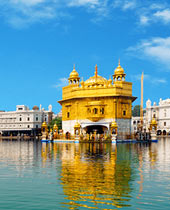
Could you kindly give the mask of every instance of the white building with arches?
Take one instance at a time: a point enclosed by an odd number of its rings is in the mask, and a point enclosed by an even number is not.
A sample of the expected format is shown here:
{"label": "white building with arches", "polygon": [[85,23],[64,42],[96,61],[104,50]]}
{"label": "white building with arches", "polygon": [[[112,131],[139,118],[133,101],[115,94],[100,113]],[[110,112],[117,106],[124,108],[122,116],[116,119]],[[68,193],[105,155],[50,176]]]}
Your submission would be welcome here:
{"label": "white building with arches", "polygon": [[31,111],[28,106],[22,105],[17,105],[16,107],[16,111],[0,111],[0,134],[3,135],[7,136],[12,135],[14,136],[26,134],[27,135],[37,134],[41,130],[41,126],[42,122],[44,122],[49,123],[52,119],[53,114],[52,109],[52,105],[48,105],[48,110],[46,110],[40,106],[40,109],[38,106],[34,106]]}
{"label": "white building with arches", "polygon": [[[157,129],[159,135],[165,135],[170,134],[170,99],[166,99],[164,100],[160,99],[158,104],[157,105],[155,101],[152,105],[152,103],[150,99],[148,99],[146,103],[146,112],[143,118],[144,129],[145,128],[147,132],[152,118],[155,118],[158,124]],[[140,122],[140,117],[132,117],[132,132],[136,132],[137,131],[137,127]]]}
{"label": "white building with arches", "polygon": [[165,135],[169,133],[170,133],[170,99],[167,99],[163,100],[160,98],[159,102],[157,105],[155,101],[152,106],[151,100],[147,100],[146,105],[146,127],[148,127],[152,118],[155,118],[157,121],[158,125],[157,129],[159,134],[163,134]]}

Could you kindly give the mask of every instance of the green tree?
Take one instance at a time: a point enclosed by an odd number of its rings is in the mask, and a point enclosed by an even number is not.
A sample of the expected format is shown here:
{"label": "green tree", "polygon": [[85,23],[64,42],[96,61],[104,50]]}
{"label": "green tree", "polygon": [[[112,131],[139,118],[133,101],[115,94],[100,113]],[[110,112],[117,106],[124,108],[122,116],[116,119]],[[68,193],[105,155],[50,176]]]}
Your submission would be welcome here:
{"label": "green tree", "polygon": [[53,119],[48,125],[49,128],[53,128],[54,124],[56,123],[58,127],[59,130],[62,129],[62,118],[61,117],[57,117]]}
{"label": "green tree", "polygon": [[140,114],[140,105],[136,105],[136,107],[135,105],[132,111],[132,116],[134,117],[138,116],[139,118]]}

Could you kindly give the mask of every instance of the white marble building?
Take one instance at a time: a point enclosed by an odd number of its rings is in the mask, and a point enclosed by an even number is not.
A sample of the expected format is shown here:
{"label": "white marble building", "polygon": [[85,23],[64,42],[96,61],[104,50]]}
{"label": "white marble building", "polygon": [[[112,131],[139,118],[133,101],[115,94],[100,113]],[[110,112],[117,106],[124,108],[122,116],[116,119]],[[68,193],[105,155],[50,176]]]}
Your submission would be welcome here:
{"label": "white marble building", "polygon": [[158,133],[167,134],[170,132],[170,99],[168,99],[164,100],[160,99],[158,106],[155,101],[152,106],[150,100],[147,100],[146,105],[146,126],[148,127],[150,122],[153,117],[157,120],[158,124],[157,130],[160,132]]}
{"label": "white marble building", "polygon": [[16,107],[16,111],[0,111],[0,133],[5,135],[9,135],[13,134],[14,135],[23,134],[27,134],[29,135],[33,133],[37,133],[38,130],[40,130],[42,122],[46,121],[48,123],[52,120],[52,116],[53,114],[51,105],[49,105],[48,110],[46,110],[40,106],[40,109],[38,106],[34,106],[32,110],[30,110],[27,106],[23,105],[17,105]]}
{"label": "white marble building", "polygon": [[[132,133],[138,132],[137,131],[138,125],[139,125],[141,121],[140,118],[141,117],[132,117],[131,125],[131,129]],[[147,131],[146,126],[146,118],[144,114],[143,119],[143,123],[144,129],[146,129]]]}
{"label": "white marble building", "polygon": [[[153,106],[150,100],[147,100],[146,105],[146,112],[143,118],[144,129],[145,128],[147,132],[149,127],[150,125],[150,121],[151,123],[152,118],[155,118],[158,124],[157,128],[158,134],[163,134],[165,135],[170,133],[170,99],[162,100],[161,98],[158,105],[155,101],[153,104]],[[132,117],[132,132],[136,132],[137,130],[137,126],[140,122],[140,117]]]}

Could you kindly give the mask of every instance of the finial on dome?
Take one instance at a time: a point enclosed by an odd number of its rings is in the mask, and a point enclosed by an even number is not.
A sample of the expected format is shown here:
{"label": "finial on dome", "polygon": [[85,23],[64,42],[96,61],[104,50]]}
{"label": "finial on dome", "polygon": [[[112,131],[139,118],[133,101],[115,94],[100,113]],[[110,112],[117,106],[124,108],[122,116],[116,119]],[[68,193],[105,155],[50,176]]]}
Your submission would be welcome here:
{"label": "finial on dome", "polygon": [[98,72],[98,68],[96,63],[95,70],[95,76],[97,77]]}
{"label": "finial on dome", "polygon": [[75,70],[75,64],[73,64],[73,70]]}
{"label": "finial on dome", "polygon": [[120,66],[120,57],[119,60],[118,66]]}
{"label": "finial on dome", "polygon": [[112,81],[111,76],[109,76],[109,80],[107,81]]}

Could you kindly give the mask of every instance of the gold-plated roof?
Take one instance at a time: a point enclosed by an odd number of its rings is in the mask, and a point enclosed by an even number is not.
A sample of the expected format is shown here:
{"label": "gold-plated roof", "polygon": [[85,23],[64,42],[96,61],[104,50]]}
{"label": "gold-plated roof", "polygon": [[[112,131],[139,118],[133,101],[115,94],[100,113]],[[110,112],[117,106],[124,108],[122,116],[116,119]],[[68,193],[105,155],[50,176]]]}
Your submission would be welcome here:
{"label": "gold-plated roof", "polygon": [[120,64],[120,60],[119,59],[119,63],[117,68],[115,69],[114,74],[115,75],[125,75],[124,69],[122,68]]}
{"label": "gold-plated roof", "polygon": [[73,70],[70,74],[70,78],[68,79],[75,79],[79,78],[79,74],[78,73],[75,69],[75,65],[74,64]]}
{"label": "gold-plated roof", "polygon": [[87,80],[83,83],[87,85],[100,84],[105,84],[107,81],[104,77],[97,75],[97,77],[95,76],[91,77]]}
{"label": "gold-plated roof", "polygon": [[89,79],[84,82],[84,84],[88,86],[99,85],[103,85],[107,83],[107,79],[106,79],[103,77],[98,75],[97,66],[96,64],[95,71],[95,75],[94,76],[89,78]]}

